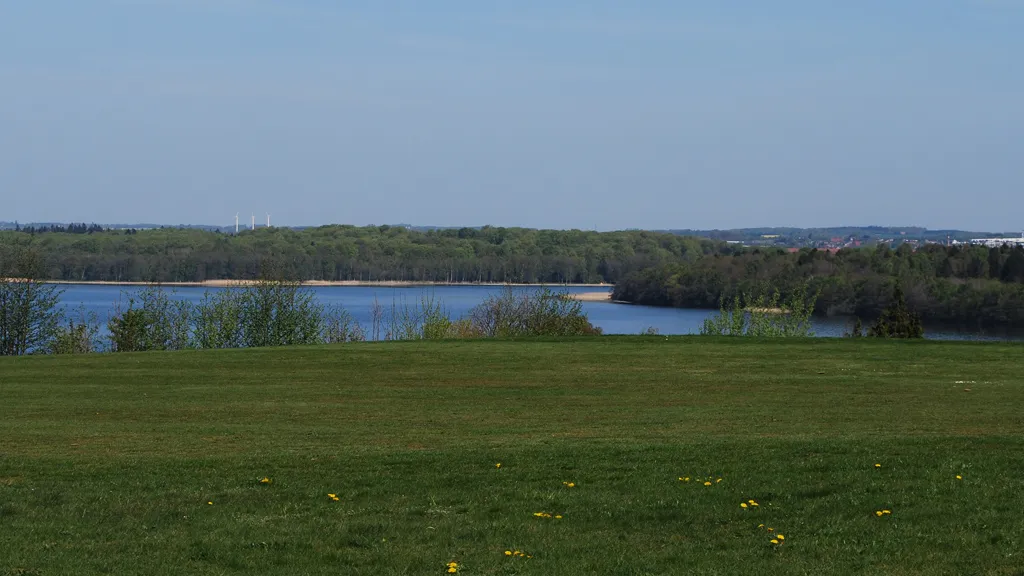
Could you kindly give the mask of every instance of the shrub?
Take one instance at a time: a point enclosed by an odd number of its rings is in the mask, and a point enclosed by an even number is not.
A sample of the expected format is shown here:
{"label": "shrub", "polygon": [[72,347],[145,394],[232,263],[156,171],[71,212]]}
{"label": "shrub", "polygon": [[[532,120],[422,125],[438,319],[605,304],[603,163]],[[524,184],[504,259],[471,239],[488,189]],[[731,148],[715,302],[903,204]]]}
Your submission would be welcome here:
{"label": "shrub", "polygon": [[700,331],[702,335],[766,337],[809,337],[814,335],[810,319],[817,297],[816,293],[809,295],[805,286],[803,290],[794,291],[790,298],[782,302],[778,290],[754,296],[746,293],[743,297],[736,295],[729,307],[722,300],[718,314],[705,319]]}
{"label": "shrub", "polygon": [[886,338],[912,339],[923,338],[924,334],[923,326],[919,315],[909,310],[901,287],[897,284],[894,288],[892,303],[882,311],[881,315],[869,329],[868,336]]}
{"label": "shrub", "polygon": [[597,335],[601,333],[600,329],[593,326],[582,309],[582,302],[568,298],[567,294],[553,292],[546,288],[534,294],[523,292],[518,293],[507,285],[500,294],[490,296],[471,310],[469,319],[474,331],[485,337],[556,336]]}

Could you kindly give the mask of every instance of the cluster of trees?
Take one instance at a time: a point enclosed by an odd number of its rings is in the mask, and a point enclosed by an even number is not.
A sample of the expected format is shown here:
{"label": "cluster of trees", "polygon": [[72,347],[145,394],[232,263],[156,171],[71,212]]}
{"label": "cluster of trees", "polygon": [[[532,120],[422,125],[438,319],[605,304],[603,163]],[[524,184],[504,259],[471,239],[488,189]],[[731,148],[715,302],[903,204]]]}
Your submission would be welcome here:
{"label": "cluster of trees", "polygon": [[57,224],[21,227],[20,225],[15,224],[15,231],[25,233],[30,235],[50,233],[73,234],[90,234],[107,231],[101,226],[96,224],[72,223],[67,226]]}
{"label": "cluster of trees", "polygon": [[263,228],[234,235],[193,229],[153,229],[131,234],[104,230],[89,234],[52,233],[31,235],[9,231],[0,233],[0,264],[3,258],[3,244],[30,246],[42,257],[41,279],[75,281],[193,282],[217,279],[254,279],[262,276],[261,263],[272,257],[291,279],[323,280],[527,283],[614,283],[633,271],[697,258],[710,253],[729,253],[734,249],[723,243],[672,234],[636,231],[614,232],[560,231],[494,227],[417,231],[402,227],[329,226],[307,229]]}
{"label": "cluster of trees", "polygon": [[895,249],[883,244],[872,248],[842,250],[835,252],[804,249],[795,253],[777,249],[750,249],[727,253],[711,253],[689,261],[662,265],[631,273],[615,285],[614,299],[649,305],[713,309],[744,294],[764,292],[765,285],[780,290],[783,300],[807,287],[818,295],[814,305],[814,314],[824,316],[854,316],[871,319],[879,317],[894,301],[894,287],[901,286],[908,306],[927,324],[950,326],[968,330],[989,329],[1010,329],[1024,325],[1024,248],[1005,246],[998,248],[928,245],[915,249],[906,243]]}

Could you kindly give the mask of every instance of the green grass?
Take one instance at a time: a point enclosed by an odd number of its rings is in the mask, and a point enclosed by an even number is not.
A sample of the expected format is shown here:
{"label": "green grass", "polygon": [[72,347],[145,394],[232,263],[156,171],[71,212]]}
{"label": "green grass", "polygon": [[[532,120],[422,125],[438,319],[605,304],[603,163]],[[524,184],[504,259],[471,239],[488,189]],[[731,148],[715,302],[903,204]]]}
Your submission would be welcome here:
{"label": "green grass", "polygon": [[[0,359],[0,574],[443,574],[449,561],[460,563],[459,574],[1024,574],[1024,346],[1008,344],[818,340],[776,341],[607,337],[566,341],[359,344],[333,347]],[[777,547],[761,524],[787,536]],[[519,549],[533,558],[507,558],[502,552]],[[538,511],[564,515],[562,520],[535,518]],[[761,506],[740,508],[750,498]]]}

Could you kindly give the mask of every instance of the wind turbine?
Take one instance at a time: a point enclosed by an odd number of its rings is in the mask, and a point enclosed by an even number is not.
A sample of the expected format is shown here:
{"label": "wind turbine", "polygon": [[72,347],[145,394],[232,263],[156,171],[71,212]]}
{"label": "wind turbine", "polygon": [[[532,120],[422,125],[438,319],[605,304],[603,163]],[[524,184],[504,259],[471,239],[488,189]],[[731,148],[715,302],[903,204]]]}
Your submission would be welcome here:
{"label": "wind turbine", "polygon": [[255,219],[254,212],[251,217],[252,218],[251,223],[251,229],[254,230],[255,230]]}
{"label": "wind turbine", "polygon": [[235,221],[235,233],[237,234],[239,230],[239,213],[236,212]]}
{"label": "wind turbine", "polygon": [[266,227],[269,228],[270,228],[271,224],[270,217],[270,213],[267,213],[266,218]]}

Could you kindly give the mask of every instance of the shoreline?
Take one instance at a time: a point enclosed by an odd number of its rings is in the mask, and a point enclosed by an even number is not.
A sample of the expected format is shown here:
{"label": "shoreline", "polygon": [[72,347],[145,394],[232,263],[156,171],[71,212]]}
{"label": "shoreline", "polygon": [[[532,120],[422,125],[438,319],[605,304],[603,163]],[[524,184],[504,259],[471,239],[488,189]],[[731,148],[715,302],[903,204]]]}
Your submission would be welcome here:
{"label": "shoreline", "polygon": [[[365,281],[353,280],[335,281],[309,280],[298,282],[299,285],[309,287],[392,287],[396,288],[407,287],[501,287],[505,286],[520,287],[581,288],[613,288],[613,284],[590,283],[586,284],[558,284],[544,283],[452,282],[400,281]],[[85,281],[63,280],[40,280],[39,283],[59,285],[108,286],[156,286],[179,287],[214,287],[218,288],[253,285],[259,282],[254,280],[209,280],[197,282],[151,282],[129,281]],[[608,296],[610,300],[610,290]]]}

